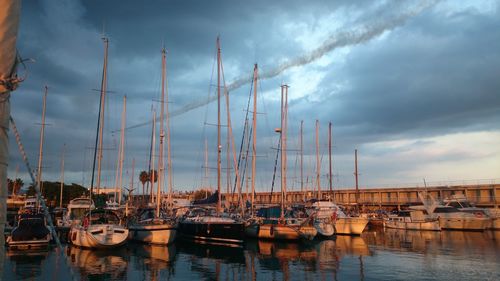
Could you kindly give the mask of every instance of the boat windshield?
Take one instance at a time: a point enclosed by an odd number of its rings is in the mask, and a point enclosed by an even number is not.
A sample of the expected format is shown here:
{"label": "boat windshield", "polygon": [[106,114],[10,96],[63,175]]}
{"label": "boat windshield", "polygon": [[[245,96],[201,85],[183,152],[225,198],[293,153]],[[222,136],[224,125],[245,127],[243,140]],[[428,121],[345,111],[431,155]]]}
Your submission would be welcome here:
{"label": "boat windshield", "polygon": [[75,209],[71,209],[70,218],[70,220],[76,220],[74,219],[81,220],[88,211],[88,208],[73,208]]}

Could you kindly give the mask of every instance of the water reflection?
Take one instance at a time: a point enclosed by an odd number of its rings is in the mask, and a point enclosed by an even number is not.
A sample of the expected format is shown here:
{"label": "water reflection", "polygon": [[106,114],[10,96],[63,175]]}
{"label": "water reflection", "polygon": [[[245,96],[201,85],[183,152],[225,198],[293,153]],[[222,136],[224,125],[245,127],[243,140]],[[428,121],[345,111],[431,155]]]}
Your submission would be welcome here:
{"label": "water reflection", "polygon": [[152,245],[135,243],[131,243],[129,246],[130,254],[134,257],[133,260],[134,269],[141,273],[144,280],[155,280],[168,278],[169,279],[175,275],[175,268],[176,248],[175,243],[167,246],[161,245]]}
{"label": "water reflection", "polygon": [[475,232],[459,231],[415,231],[391,229],[385,229],[385,231],[381,230],[372,232],[367,232],[363,233],[362,237],[368,244],[392,250],[402,251],[408,251],[425,254],[450,254],[449,251],[453,249],[453,255],[469,254],[473,251],[482,252],[494,249],[500,247],[500,232],[496,231]]}
{"label": "water reflection", "polygon": [[17,278],[15,279],[24,279],[33,278],[41,275],[42,267],[42,262],[47,258],[48,254],[48,250],[42,251],[20,251],[6,250],[6,259],[10,260],[13,265],[11,269]]}
{"label": "water reflection", "polygon": [[97,278],[108,280],[123,280],[127,279],[127,267],[128,265],[126,248],[115,249],[111,250],[96,250],[84,249],[76,247],[67,247],[67,256],[71,266],[79,272],[82,280],[89,280]]}
{"label": "water reflection", "polygon": [[328,240],[295,243],[258,240],[248,240],[243,247],[229,247],[218,245],[195,244],[187,241],[178,241],[169,247],[129,243],[126,247],[105,251],[88,250],[69,246],[64,251],[66,255],[58,255],[57,248],[45,252],[15,252],[7,251],[4,272],[4,280],[70,280],[66,265],[71,266],[76,280],[332,280],[433,280],[472,280],[500,280],[500,270],[497,265],[500,258],[500,231],[492,232],[468,232],[452,231],[432,232],[404,231],[391,229],[364,232],[362,237],[338,236]]}

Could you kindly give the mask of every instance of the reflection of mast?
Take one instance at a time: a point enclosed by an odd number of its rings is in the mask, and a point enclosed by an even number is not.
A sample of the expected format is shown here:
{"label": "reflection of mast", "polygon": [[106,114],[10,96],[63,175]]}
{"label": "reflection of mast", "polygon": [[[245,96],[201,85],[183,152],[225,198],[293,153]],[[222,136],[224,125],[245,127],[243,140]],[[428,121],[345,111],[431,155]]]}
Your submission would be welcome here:
{"label": "reflection of mast", "polygon": [[359,258],[360,264],[359,262],[360,268],[360,280],[363,281],[364,279],[364,268],[362,256],[360,254]]}

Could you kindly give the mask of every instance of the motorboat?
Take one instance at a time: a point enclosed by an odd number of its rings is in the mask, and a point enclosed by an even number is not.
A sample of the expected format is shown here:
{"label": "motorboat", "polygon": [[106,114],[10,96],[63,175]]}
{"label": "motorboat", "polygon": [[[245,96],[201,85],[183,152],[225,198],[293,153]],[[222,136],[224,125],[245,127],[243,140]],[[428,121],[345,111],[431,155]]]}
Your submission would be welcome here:
{"label": "motorboat", "polygon": [[411,209],[409,210],[404,210],[400,211],[396,214],[389,215],[388,217],[384,219],[384,227],[387,228],[399,229],[408,230],[423,230],[440,231],[441,229],[438,219],[434,219],[427,215],[424,210],[419,210]]}
{"label": "motorboat", "polygon": [[62,219],[57,219],[57,227],[70,227],[74,224],[81,224],[83,218],[87,212],[95,209],[94,202],[90,198],[84,197],[79,197],[71,200],[68,205],[66,213],[63,215]]}
{"label": "motorboat", "polygon": [[336,234],[353,235],[359,235],[363,232],[367,225],[369,221],[369,219],[365,217],[348,216],[343,212],[339,206],[332,202],[328,201],[317,201],[312,204],[312,208],[309,208],[309,212],[319,212],[319,216],[323,218],[328,218],[329,216],[334,224]]}
{"label": "motorboat", "polygon": [[26,212],[19,215],[17,225],[12,230],[10,236],[7,236],[6,243],[9,248],[15,250],[25,250],[47,248],[52,239],[51,230],[47,227],[45,218],[42,213],[34,212]]}
{"label": "motorboat", "polygon": [[99,210],[90,211],[83,219],[81,224],[73,224],[69,233],[69,240],[73,245],[86,248],[104,249],[117,247],[123,245],[128,239],[129,230],[121,225],[120,224],[120,220],[114,212],[108,210],[98,209]]}
{"label": "motorboat", "polygon": [[450,206],[442,206],[442,205],[435,208],[431,216],[433,218],[438,219],[441,229],[458,230],[466,230],[483,231],[491,226],[492,220],[483,212],[478,211],[474,212],[469,212],[461,211],[454,207]]}
{"label": "motorboat", "polygon": [[499,220],[500,216],[500,211],[494,209],[490,210],[483,208],[477,207],[473,204],[462,194],[453,194],[448,198],[443,200],[445,206],[450,206],[455,208],[459,211],[474,214],[478,218],[490,218],[490,223],[486,228],[500,229],[500,224]]}

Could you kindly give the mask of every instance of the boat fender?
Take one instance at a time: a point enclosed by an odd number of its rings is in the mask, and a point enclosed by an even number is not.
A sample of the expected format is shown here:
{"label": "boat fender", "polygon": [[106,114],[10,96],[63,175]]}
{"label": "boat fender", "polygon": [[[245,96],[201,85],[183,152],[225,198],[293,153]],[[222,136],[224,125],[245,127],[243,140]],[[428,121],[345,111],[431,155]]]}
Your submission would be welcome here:
{"label": "boat fender", "polygon": [[208,224],[207,227],[207,234],[210,234],[210,224]]}
{"label": "boat fender", "polygon": [[274,225],[271,225],[270,230],[270,235],[273,236],[274,234]]}
{"label": "boat fender", "polygon": [[336,209],[332,214],[331,218],[333,222],[334,221],[335,222],[337,218],[337,214]]}
{"label": "boat fender", "polygon": [[86,230],[89,225],[89,221],[88,217],[86,217],[83,219],[83,223],[82,223],[84,228],[85,228]]}

